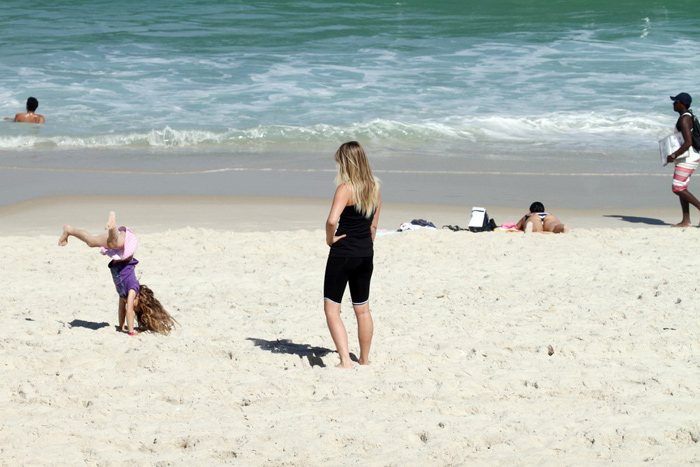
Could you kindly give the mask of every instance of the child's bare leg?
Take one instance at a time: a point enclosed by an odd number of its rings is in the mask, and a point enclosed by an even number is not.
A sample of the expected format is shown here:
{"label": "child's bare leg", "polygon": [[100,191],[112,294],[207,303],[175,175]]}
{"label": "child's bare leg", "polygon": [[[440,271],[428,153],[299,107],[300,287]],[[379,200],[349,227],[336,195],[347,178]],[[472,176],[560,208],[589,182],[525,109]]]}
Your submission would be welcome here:
{"label": "child's bare leg", "polygon": [[108,216],[108,220],[105,226],[104,230],[111,230],[115,228],[116,226],[116,215],[114,211],[110,211]]}
{"label": "child's bare leg", "polygon": [[369,359],[369,355],[373,334],[373,321],[371,316],[368,302],[360,305],[353,305],[357,320],[358,330],[358,336],[360,347],[360,352],[359,363],[362,365],[366,365],[370,363]]}
{"label": "child's bare leg", "polygon": [[64,225],[63,232],[58,241],[58,246],[66,246],[69,236],[73,236],[83,241],[90,247],[105,247],[117,249],[124,247],[125,233],[117,230],[116,225],[115,213],[111,211],[104,229],[109,231],[105,234],[93,235],[86,231],[72,227],[68,224]]}
{"label": "child's bare leg", "polygon": [[73,236],[83,241],[90,247],[101,247],[107,245],[108,235],[109,234],[93,235],[84,230],[78,229],[66,224],[63,228],[63,232],[59,239],[58,244],[60,246],[64,246],[67,244],[69,236]]}
{"label": "child's bare leg", "polygon": [[116,216],[114,211],[110,211],[107,223],[106,222],[105,228],[108,232],[106,246],[113,249],[119,249],[124,247],[125,235],[123,232],[119,232],[116,226]]}

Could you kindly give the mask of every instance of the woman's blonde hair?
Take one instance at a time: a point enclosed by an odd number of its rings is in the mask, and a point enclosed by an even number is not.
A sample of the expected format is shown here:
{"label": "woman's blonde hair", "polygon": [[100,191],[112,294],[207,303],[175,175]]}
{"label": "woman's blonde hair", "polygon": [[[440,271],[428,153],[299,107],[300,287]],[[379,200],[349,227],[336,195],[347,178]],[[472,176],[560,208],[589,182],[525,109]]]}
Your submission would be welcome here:
{"label": "woman's blonde hair", "polygon": [[364,151],[360,144],[354,140],[341,145],[335,154],[335,160],[338,165],[338,173],[336,177],[336,185],[346,184],[351,189],[352,195],[352,200],[358,212],[367,218],[371,217],[375,211],[378,205],[379,193],[379,180],[373,176],[372,171]]}
{"label": "woman's blonde hair", "polygon": [[159,301],[154,295],[152,290],[144,284],[140,285],[139,300],[139,311],[136,312],[138,322],[141,329],[156,332],[167,336],[175,326],[177,322],[164,308]]}

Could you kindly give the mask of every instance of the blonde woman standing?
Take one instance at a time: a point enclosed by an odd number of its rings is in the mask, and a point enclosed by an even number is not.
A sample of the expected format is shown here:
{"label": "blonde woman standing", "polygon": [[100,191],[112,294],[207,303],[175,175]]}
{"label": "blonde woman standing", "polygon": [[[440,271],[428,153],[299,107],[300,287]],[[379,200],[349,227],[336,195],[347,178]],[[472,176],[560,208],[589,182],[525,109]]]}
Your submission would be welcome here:
{"label": "blonde woman standing", "polygon": [[381,197],[378,180],[373,175],[365,153],[359,143],[353,141],[342,144],[335,154],[335,161],[338,166],[336,181],[337,187],[326,224],[326,243],[331,247],[326,266],[324,284],[324,310],[328,326],[340,358],[339,368],[352,368],[349,352],[347,332],[340,315],[342,297],[348,284],[357,321],[360,350],[359,364],[369,364],[369,354],[373,333],[373,322],[369,307],[370,282],[373,270],[373,244],[377,228],[381,205]]}

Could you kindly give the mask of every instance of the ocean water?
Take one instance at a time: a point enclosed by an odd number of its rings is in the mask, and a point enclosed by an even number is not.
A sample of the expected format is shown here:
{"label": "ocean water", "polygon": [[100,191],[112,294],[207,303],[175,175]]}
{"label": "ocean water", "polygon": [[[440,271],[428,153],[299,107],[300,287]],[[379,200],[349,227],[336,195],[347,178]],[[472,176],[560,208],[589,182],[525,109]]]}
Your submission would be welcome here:
{"label": "ocean water", "polygon": [[34,1],[5,0],[0,11],[0,116],[10,117],[23,109],[27,96],[36,96],[47,124],[39,126],[0,122],[0,167],[50,164],[101,167],[117,152],[124,161],[147,161],[151,170],[167,170],[176,159],[178,168],[235,168],[263,156],[266,165],[304,168],[322,155],[327,158],[344,140],[359,139],[385,167],[419,166],[469,169],[475,163],[508,170],[508,165],[566,171],[651,173],[660,171],[657,140],[669,133],[676,119],[669,96],[685,90],[700,99],[700,35],[697,3],[689,1],[513,0],[444,1],[415,0],[348,2],[323,0],[254,2],[211,0]]}

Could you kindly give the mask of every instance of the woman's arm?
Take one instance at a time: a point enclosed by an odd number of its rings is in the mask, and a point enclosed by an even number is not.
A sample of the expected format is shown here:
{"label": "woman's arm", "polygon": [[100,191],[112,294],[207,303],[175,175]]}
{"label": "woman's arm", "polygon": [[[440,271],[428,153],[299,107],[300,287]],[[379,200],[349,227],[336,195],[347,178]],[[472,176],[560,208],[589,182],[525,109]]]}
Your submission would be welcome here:
{"label": "woman's arm", "polygon": [[373,243],[375,238],[379,219],[381,208],[381,191],[379,191],[378,194],[378,202],[371,227],[371,236]]}
{"label": "woman's arm", "polygon": [[349,203],[351,199],[351,193],[349,188],[345,184],[341,184],[336,190],[332,203],[331,209],[326,224],[326,242],[328,246],[330,246],[337,241],[345,237],[347,235],[335,236],[335,234],[340,216],[342,212]]}

